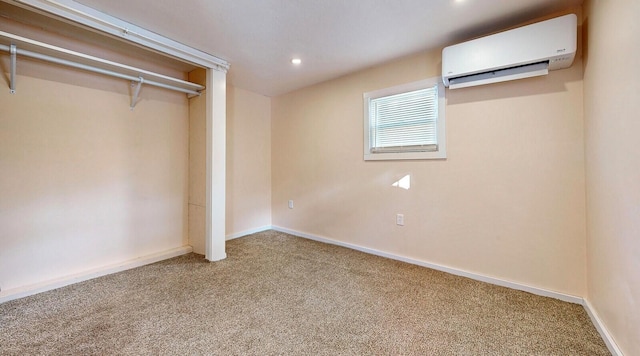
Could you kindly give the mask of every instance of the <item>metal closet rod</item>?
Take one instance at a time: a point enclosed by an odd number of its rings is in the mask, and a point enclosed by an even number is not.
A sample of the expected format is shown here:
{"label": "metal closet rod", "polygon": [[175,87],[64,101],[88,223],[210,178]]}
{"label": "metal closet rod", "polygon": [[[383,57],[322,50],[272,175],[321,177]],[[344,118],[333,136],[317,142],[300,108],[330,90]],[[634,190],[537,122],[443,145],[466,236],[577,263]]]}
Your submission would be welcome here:
{"label": "metal closet rod", "polygon": [[[181,92],[192,95],[199,96],[200,92],[154,81],[138,77],[117,72],[67,60],[22,49],[16,47],[16,53],[23,56],[34,58],[62,65],[106,75],[149,85]],[[0,49],[5,51],[11,53],[11,46],[8,46],[0,44]]]}

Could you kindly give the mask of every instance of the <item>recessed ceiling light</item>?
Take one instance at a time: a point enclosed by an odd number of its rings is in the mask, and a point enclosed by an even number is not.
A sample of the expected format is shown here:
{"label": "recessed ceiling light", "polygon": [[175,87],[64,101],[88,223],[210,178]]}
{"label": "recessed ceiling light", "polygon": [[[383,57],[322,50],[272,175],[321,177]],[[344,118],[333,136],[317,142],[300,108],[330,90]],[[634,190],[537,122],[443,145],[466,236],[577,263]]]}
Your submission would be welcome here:
{"label": "recessed ceiling light", "polygon": [[291,58],[291,63],[295,65],[298,65],[302,63],[302,60],[299,58],[293,58],[292,60]]}

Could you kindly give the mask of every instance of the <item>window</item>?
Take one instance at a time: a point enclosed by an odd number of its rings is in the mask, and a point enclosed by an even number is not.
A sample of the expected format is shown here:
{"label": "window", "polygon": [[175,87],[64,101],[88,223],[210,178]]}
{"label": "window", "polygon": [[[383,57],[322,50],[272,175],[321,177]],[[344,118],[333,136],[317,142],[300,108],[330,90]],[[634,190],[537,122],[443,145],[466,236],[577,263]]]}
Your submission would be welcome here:
{"label": "window", "polygon": [[370,92],[364,94],[364,160],[446,159],[445,132],[445,106],[444,87],[439,77],[429,79],[398,86]]}

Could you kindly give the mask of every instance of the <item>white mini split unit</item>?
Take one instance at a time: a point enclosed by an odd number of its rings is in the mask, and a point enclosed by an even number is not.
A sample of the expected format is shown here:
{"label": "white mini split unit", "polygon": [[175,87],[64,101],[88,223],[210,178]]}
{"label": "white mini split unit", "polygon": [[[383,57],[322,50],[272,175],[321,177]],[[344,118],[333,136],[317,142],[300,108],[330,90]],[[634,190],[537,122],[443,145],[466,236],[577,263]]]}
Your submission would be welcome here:
{"label": "white mini split unit", "polygon": [[574,13],[484,37],[443,48],[442,59],[442,69],[444,85],[451,89],[487,84],[549,74],[548,71],[570,67],[574,59],[577,45],[577,18]]}

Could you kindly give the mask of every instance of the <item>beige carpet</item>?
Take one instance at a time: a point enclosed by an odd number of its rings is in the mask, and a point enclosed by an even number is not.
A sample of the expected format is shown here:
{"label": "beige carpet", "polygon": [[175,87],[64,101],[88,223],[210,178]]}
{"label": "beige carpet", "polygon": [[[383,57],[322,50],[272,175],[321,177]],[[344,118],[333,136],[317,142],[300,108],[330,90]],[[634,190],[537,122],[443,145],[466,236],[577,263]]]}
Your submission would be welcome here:
{"label": "beige carpet", "polygon": [[228,259],[217,263],[206,262],[202,256],[192,254],[14,301],[0,304],[0,355],[172,354],[243,355],[599,355],[609,355],[606,347],[581,306],[479,282],[330,245],[314,242],[271,231],[228,241]]}

